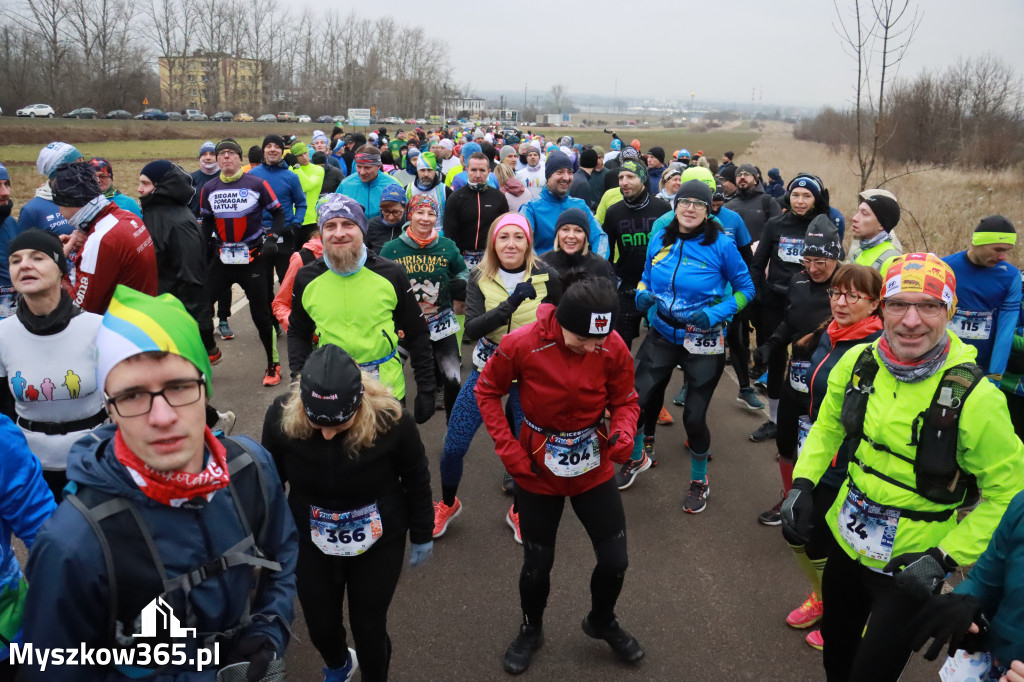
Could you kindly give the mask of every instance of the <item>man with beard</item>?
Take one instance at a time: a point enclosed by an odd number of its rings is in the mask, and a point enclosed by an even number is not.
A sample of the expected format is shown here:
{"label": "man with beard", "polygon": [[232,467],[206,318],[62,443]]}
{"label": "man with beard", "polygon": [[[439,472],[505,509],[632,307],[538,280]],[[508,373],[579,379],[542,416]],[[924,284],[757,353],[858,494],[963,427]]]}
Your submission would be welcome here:
{"label": "man with beard", "polygon": [[555,150],[548,155],[545,166],[545,177],[546,183],[538,197],[521,207],[520,213],[527,217],[534,229],[534,248],[538,255],[552,250],[558,217],[566,210],[575,206],[584,210],[590,218],[590,233],[589,238],[594,252],[603,257],[608,257],[608,238],[584,200],[569,196],[569,190],[573,180],[572,162],[563,152]]}
{"label": "man with beard", "polygon": [[434,413],[435,374],[429,332],[404,269],[399,264],[374,254],[364,244],[368,223],[360,205],[345,195],[331,194],[319,202],[317,220],[323,242],[323,256],[300,269],[294,280],[288,331],[289,364],[293,378],[300,373],[313,348],[315,334],[319,345],[330,343],[339,346],[352,356],[362,370],[392,389],[395,397],[404,402],[406,390],[402,364],[398,355],[399,342],[408,351],[417,385],[414,413],[417,423],[425,423]]}
{"label": "man with beard", "polygon": [[356,174],[346,178],[339,187],[339,193],[353,198],[364,208],[364,215],[369,219],[379,214],[380,195],[384,187],[389,184],[398,184],[396,180],[389,175],[381,172],[382,163],[380,151],[376,147],[367,144],[360,147],[355,155],[354,159]]}
{"label": "man with beard", "polygon": [[492,222],[499,216],[509,211],[508,203],[504,193],[488,184],[489,164],[487,157],[480,151],[468,158],[468,184],[453,193],[449,198],[443,221],[444,235],[454,241],[462,254],[467,266],[471,269],[478,265],[487,246],[487,235]]}
{"label": "man with beard", "polygon": [[191,174],[192,183],[195,191],[189,206],[196,217],[200,218],[200,197],[203,186],[211,179],[217,176],[220,170],[217,161],[216,146],[213,142],[208,140],[201,145],[199,152],[199,168]]}
{"label": "man with beard", "polygon": [[762,228],[769,219],[781,214],[781,208],[776,200],[766,193],[763,186],[758,179],[759,174],[756,168],[750,164],[742,164],[736,169],[735,180],[737,192],[726,204],[729,209],[740,214],[746,224],[752,238],[756,242],[760,240]]}
{"label": "man with beard", "polygon": [[436,158],[432,152],[425,152],[418,155],[416,165],[417,177],[406,189],[407,197],[410,201],[415,195],[422,194],[430,196],[438,205],[438,223],[443,225],[443,219],[446,203],[452,193],[452,189],[444,184],[442,175],[437,171],[437,163]]}

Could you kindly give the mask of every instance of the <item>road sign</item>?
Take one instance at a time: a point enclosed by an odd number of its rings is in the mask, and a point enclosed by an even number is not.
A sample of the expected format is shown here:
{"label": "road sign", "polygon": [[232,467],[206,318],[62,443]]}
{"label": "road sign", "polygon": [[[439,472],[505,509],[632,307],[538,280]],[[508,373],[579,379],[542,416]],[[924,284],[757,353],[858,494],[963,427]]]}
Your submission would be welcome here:
{"label": "road sign", "polygon": [[371,122],[371,110],[363,108],[349,108],[347,116],[350,125],[355,126],[368,127]]}
{"label": "road sign", "polygon": [[144,107],[148,107],[149,105],[148,98],[144,98],[143,105]]}

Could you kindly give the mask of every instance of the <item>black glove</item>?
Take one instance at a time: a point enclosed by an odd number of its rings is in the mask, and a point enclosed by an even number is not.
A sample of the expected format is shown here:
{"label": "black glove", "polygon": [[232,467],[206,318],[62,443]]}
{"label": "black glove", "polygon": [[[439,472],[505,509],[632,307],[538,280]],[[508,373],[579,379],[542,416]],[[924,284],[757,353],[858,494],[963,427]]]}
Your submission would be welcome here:
{"label": "black glove", "polygon": [[895,583],[911,597],[923,601],[938,592],[947,574],[957,566],[955,561],[936,547],[933,547],[924,552],[912,552],[902,554],[891,559],[882,570],[894,574]]}
{"label": "black glove", "polygon": [[981,602],[976,597],[966,594],[950,593],[932,596],[909,625],[908,629],[912,633],[911,646],[915,651],[919,650],[930,637],[935,639],[924,655],[927,660],[935,660],[946,642],[949,642],[948,655],[952,657],[957,649],[974,648],[981,643],[976,636],[969,636],[968,630],[973,622],[984,630],[983,626],[987,622],[982,612]]}
{"label": "black glove", "polygon": [[537,294],[535,289],[531,282],[525,281],[517,284],[514,290],[509,296],[509,300],[512,304],[514,308],[518,308],[526,299],[535,299]]}
{"label": "black glove", "polygon": [[429,420],[433,415],[435,411],[435,397],[433,391],[427,392],[419,391],[414,402],[414,418],[417,424],[423,424]]}
{"label": "black glove", "polygon": [[772,347],[767,343],[755,348],[751,353],[751,355],[753,362],[757,367],[765,364],[772,351]]}
{"label": "black glove", "polygon": [[813,513],[813,498],[812,494],[814,486],[810,480],[803,478],[797,478],[793,482],[790,490],[781,508],[781,515],[783,527],[792,538],[804,544],[808,543],[812,528],[811,517]]}
{"label": "black glove", "polygon": [[259,681],[266,673],[271,661],[277,658],[276,649],[271,639],[265,634],[247,636],[239,640],[228,658],[228,663],[249,662],[245,678],[250,682]]}
{"label": "black glove", "polygon": [[264,241],[261,249],[261,253],[265,258],[270,259],[277,257],[278,251],[277,236],[273,233],[269,233]]}

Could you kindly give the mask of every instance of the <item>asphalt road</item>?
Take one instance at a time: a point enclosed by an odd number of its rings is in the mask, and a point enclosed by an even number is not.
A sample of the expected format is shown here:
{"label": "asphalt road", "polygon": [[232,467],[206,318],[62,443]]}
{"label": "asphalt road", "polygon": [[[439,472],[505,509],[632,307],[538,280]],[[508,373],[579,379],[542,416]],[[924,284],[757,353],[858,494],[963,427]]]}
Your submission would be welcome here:
{"label": "asphalt road", "polygon": [[[743,409],[735,400],[737,385],[727,369],[709,410],[714,458],[709,467],[711,490],[706,511],[696,516],[681,511],[690,476],[680,409],[668,403],[677,424],[658,428],[657,466],[640,475],[634,486],[623,493],[628,528],[630,565],[617,611],[620,622],[638,638],[647,654],[637,666],[620,663],[605,643],[585,637],[579,625],[589,608],[589,577],[595,560],[586,534],[568,506],[563,516],[545,624],[545,643],[522,680],[592,680],[605,679],[695,682],[737,680],[783,681],[824,680],[819,652],[803,643],[804,632],[788,628],[784,619],[810,589],[779,529],[758,525],[756,515],[776,502],[780,484],[773,443],[753,444],[747,437],[766,417]],[[485,429],[481,428],[468,455],[459,495],[465,509],[436,543],[432,557],[415,569],[405,568],[388,616],[393,649],[390,679],[405,682],[508,680],[500,661],[520,622],[517,586],[522,553],[504,519],[512,498],[499,489],[503,470]],[[276,388],[262,388],[263,354],[245,305],[229,319],[236,339],[220,343],[225,359],[214,370],[214,406],[237,413],[235,432],[260,437],[265,411],[275,396],[287,389],[286,380]],[[287,657],[289,681],[321,681],[322,660],[308,639],[299,608]],[[430,461],[435,501],[440,496],[438,466],[444,429],[443,411],[420,428]],[[914,682],[937,680],[938,665],[916,655],[902,679]],[[279,337],[281,357],[286,359],[286,338]],[[669,401],[681,382],[680,374],[670,387]]]}

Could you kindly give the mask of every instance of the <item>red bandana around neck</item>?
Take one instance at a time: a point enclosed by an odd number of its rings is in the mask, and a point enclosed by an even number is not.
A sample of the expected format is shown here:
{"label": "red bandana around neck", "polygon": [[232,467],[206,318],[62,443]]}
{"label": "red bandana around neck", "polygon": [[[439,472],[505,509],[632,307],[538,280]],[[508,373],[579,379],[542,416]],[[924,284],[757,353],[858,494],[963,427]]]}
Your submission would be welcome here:
{"label": "red bandana around neck", "polygon": [[114,447],[115,455],[119,462],[126,467],[133,480],[144,494],[155,501],[171,507],[178,507],[190,500],[200,497],[211,499],[214,492],[228,485],[229,479],[225,448],[207,427],[204,436],[205,446],[210,454],[207,464],[201,472],[194,474],[180,471],[164,472],[155,470],[144,462],[132,452],[124,441],[120,429],[116,432]]}

